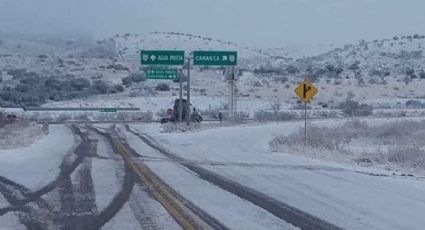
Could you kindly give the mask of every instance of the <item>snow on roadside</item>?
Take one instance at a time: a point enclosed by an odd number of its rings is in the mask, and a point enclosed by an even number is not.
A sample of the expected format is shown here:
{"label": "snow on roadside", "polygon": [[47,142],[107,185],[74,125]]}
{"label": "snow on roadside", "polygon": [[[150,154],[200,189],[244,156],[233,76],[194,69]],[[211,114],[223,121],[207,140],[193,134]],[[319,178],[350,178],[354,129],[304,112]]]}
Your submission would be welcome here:
{"label": "snow on roadside", "polygon": [[27,122],[23,122],[8,124],[0,129],[0,150],[9,150],[19,148],[23,146],[28,146],[33,143],[45,136],[45,132],[42,131],[40,126],[35,122]]}
{"label": "snow on roadside", "polygon": [[1,224],[0,229],[3,230],[26,230],[27,228],[22,224],[20,222],[18,218],[13,211],[2,216],[0,216],[0,222]]}
{"label": "snow on roadside", "polygon": [[54,180],[59,172],[59,167],[63,158],[72,148],[74,144],[74,137],[72,131],[68,128],[62,125],[51,125],[49,134],[45,137],[32,144],[29,146],[11,150],[0,150],[0,175],[24,185],[32,189],[38,188]]}
{"label": "snow on roadside", "polygon": [[[277,134],[290,134],[303,126],[302,122],[287,122],[253,126],[231,127],[208,130],[194,133],[149,133],[160,143],[180,156],[187,159],[202,163],[204,167],[273,197],[325,220],[347,229],[414,229],[421,230],[425,224],[422,213],[425,209],[425,200],[422,195],[425,191],[425,180],[418,178],[404,178],[392,176],[389,172],[373,167],[368,168],[305,158],[301,156],[271,152],[268,142]],[[321,126],[333,126],[345,121],[341,120],[314,121]],[[387,119],[367,119],[371,124],[386,123]],[[155,131],[152,129],[144,129],[142,125],[131,125],[142,131]],[[224,163],[221,165],[210,165],[211,161]],[[374,176],[370,174],[382,174],[388,176]]]}

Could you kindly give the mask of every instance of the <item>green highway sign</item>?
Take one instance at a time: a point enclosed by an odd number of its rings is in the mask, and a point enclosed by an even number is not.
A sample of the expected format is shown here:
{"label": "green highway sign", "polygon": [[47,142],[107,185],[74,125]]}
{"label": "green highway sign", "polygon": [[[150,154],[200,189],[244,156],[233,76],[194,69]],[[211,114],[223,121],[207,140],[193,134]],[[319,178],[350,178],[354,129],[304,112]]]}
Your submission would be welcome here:
{"label": "green highway sign", "polygon": [[173,69],[149,69],[145,71],[147,80],[148,79],[175,79],[177,76],[177,70]]}
{"label": "green highway sign", "polygon": [[227,66],[232,66],[237,65],[237,52],[235,51],[195,51],[193,52],[194,58],[194,65],[208,65]]}
{"label": "green highway sign", "polygon": [[100,112],[113,112],[114,113],[118,111],[118,109],[116,108],[102,108],[101,107]]}
{"label": "green highway sign", "polygon": [[168,50],[141,50],[141,64],[144,65],[184,65],[184,51]]}

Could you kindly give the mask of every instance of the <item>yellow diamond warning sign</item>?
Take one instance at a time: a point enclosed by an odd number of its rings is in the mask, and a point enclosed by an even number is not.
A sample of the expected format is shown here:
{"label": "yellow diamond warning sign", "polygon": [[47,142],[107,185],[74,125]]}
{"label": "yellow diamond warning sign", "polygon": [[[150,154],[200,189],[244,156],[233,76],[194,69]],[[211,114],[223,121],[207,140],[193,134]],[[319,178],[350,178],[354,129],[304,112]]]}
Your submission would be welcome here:
{"label": "yellow diamond warning sign", "polygon": [[299,84],[297,88],[295,90],[296,95],[300,97],[300,99],[304,101],[306,103],[310,101],[318,92],[317,88],[310,82],[308,80],[304,80],[303,82]]}

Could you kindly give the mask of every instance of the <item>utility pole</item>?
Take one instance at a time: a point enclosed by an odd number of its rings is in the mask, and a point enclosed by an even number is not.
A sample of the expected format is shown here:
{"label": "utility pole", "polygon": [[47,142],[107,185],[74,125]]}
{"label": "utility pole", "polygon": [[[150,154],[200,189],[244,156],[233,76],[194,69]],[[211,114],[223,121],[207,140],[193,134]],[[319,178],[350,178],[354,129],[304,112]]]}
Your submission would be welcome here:
{"label": "utility pole", "polygon": [[187,96],[186,113],[186,123],[189,127],[190,123],[190,116],[191,112],[190,107],[190,67],[191,69],[190,65],[191,59],[189,56],[187,59]]}

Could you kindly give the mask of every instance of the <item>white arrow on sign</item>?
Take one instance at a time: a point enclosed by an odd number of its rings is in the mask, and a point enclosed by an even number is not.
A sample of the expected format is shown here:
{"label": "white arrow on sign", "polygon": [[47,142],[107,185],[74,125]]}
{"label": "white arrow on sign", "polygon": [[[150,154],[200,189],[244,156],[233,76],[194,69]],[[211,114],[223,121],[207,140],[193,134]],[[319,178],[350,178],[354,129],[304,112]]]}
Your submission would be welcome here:
{"label": "white arrow on sign", "polygon": [[157,60],[156,59],[156,56],[155,55],[151,55],[150,59],[153,61]]}
{"label": "white arrow on sign", "polygon": [[223,57],[222,55],[222,61],[227,61],[228,57],[229,56],[224,55]]}

